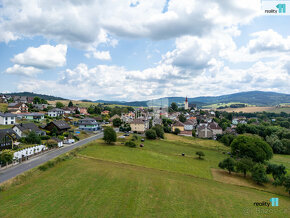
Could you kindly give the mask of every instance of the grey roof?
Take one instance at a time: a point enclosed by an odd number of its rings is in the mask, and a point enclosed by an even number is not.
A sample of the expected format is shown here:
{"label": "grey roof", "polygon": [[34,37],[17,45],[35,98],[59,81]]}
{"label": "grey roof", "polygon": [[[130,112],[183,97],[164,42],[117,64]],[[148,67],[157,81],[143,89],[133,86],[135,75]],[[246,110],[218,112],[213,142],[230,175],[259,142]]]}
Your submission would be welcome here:
{"label": "grey roof", "polygon": [[17,115],[24,116],[44,116],[44,113],[39,113],[36,112],[32,113],[25,113],[19,114]]}
{"label": "grey roof", "polygon": [[48,111],[49,112],[62,112],[65,111],[59,108],[55,108]]}
{"label": "grey roof", "polygon": [[22,123],[20,124],[13,125],[15,126],[22,131],[22,132],[27,130],[31,131],[40,132],[41,130],[33,123],[25,123],[27,124]]}
{"label": "grey roof", "polygon": [[70,125],[65,122],[65,121],[60,120],[58,121],[52,121],[52,123],[60,129],[67,129],[71,128]]}
{"label": "grey roof", "polygon": [[3,117],[16,117],[16,115],[11,113],[1,113],[0,111],[0,116]]}

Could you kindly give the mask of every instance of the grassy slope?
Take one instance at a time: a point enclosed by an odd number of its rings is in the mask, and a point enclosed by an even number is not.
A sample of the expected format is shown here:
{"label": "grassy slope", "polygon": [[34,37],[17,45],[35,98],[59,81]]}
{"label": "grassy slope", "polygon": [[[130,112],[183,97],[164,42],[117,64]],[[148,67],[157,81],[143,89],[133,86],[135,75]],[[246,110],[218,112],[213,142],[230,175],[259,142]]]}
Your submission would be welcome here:
{"label": "grassy slope", "polygon": [[[123,217],[222,217],[234,217],[251,215],[253,217],[258,215],[257,208],[253,206],[253,202],[269,200],[274,194],[259,191],[244,187],[240,187],[216,182],[212,180],[205,180],[188,176],[150,169],[107,162],[103,162],[87,159],[75,159],[65,162],[43,173],[33,174],[31,178],[23,184],[1,193],[0,217]],[[282,217],[286,215],[287,210],[290,206],[290,202],[288,197],[279,196],[280,208],[263,208],[276,217]]]}
{"label": "grassy slope", "polygon": [[[23,217],[113,217],[187,217],[191,216],[200,217],[227,217],[248,216],[255,217],[262,212],[266,212],[275,217],[282,217],[289,213],[290,203],[290,198],[272,193],[273,189],[269,189],[265,192],[250,188],[229,184],[221,178],[222,184],[212,179],[211,169],[216,169],[218,162],[227,156],[221,152],[229,149],[213,141],[187,138],[167,134],[167,139],[162,141],[153,141],[145,140],[145,148],[127,148],[118,142],[116,146],[108,146],[101,143],[93,143],[80,152],[80,156],[62,163],[45,172],[36,171],[24,183],[10,187],[7,191],[0,192],[0,217],[12,217],[21,215]],[[253,206],[253,202],[260,201],[267,201],[272,197],[279,197],[280,204],[279,208],[258,208]],[[196,150],[202,150],[205,154],[205,160],[194,159]],[[275,156],[274,161],[289,162],[289,156]],[[179,155],[185,153],[185,158]]]}

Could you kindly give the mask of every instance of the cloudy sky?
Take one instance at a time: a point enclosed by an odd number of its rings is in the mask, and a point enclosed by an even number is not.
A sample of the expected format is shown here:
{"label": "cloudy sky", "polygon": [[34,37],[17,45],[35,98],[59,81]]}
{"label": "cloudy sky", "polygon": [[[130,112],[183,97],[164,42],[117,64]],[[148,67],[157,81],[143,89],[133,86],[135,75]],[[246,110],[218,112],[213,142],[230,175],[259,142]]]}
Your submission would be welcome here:
{"label": "cloudy sky", "polygon": [[256,90],[281,92],[290,94],[290,16],[266,16],[261,13],[260,0],[105,0],[0,0],[0,92],[31,91],[74,99],[107,100],[143,100],[171,96],[186,96],[217,95]]}

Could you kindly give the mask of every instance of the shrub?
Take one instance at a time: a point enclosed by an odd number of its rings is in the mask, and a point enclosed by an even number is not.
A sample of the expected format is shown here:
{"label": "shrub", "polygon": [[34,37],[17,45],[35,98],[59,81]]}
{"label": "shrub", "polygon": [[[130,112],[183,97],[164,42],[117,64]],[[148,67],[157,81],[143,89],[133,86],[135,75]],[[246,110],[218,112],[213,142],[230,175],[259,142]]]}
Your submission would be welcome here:
{"label": "shrub", "polygon": [[157,137],[156,131],[152,129],[150,129],[145,132],[146,138],[151,139],[156,139]]}
{"label": "shrub", "polygon": [[136,147],[136,144],[132,141],[127,141],[125,144],[125,146],[132,147]]}
{"label": "shrub", "polygon": [[164,138],[164,131],[162,126],[161,125],[157,125],[151,128],[156,131],[156,133],[157,137],[162,138]]}
{"label": "shrub", "polygon": [[205,154],[201,151],[197,151],[196,154],[197,155],[199,156],[199,159],[202,159],[203,156],[204,158]]}
{"label": "shrub", "polygon": [[290,196],[290,176],[287,176],[285,179],[284,184],[283,184],[286,190],[289,194]]}
{"label": "shrub", "polygon": [[104,139],[103,137],[104,141],[108,144],[112,144],[110,143],[116,142],[117,138],[117,137],[116,133],[113,128],[109,127],[106,127],[104,130]]}
{"label": "shrub", "polygon": [[257,184],[261,184],[267,182],[268,180],[266,172],[265,167],[263,164],[259,163],[255,165],[252,170],[252,178]]}
{"label": "shrub", "polygon": [[41,144],[41,140],[40,136],[35,133],[35,131],[30,131],[25,138],[25,142],[29,144]]}
{"label": "shrub", "polygon": [[230,175],[234,170],[235,163],[234,159],[230,158],[226,158],[228,159],[225,159],[221,162],[220,162],[218,166],[223,169],[227,169]]}
{"label": "shrub", "polygon": [[50,136],[46,135],[42,136],[40,136],[41,140],[46,140],[50,139]]}
{"label": "shrub", "polygon": [[192,136],[195,137],[196,137],[196,132],[193,128],[192,132]]}
{"label": "shrub", "polygon": [[180,132],[181,132],[179,128],[175,128],[174,133],[176,135],[180,134]]}
{"label": "shrub", "polygon": [[272,158],[273,154],[271,147],[261,138],[259,136],[249,135],[240,135],[235,138],[231,144],[231,150],[232,154],[240,158],[246,157],[250,158],[255,162],[263,162]]}
{"label": "shrub", "polygon": [[58,146],[58,145],[57,141],[56,141],[52,139],[51,139],[46,142],[46,146],[49,148],[54,148]]}
{"label": "shrub", "polygon": [[12,162],[13,158],[13,156],[14,152],[10,150],[6,149],[8,150],[4,150],[0,152],[0,161],[2,164],[6,164],[7,163]]}

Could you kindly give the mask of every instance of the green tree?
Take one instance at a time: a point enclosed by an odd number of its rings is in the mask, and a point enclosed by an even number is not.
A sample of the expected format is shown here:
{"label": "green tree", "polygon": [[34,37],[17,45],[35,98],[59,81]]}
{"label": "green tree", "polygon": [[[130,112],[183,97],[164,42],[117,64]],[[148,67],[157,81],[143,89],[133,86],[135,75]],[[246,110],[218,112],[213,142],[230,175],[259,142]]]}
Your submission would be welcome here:
{"label": "green tree", "polygon": [[175,128],[174,131],[175,136],[176,135],[180,134],[180,132],[181,132],[179,128]]}
{"label": "green tree", "polygon": [[273,154],[271,147],[264,141],[260,137],[252,135],[240,135],[235,138],[231,144],[231,150],[232,154],[240,158],[246,157],[250,158],[255,162],[263,162],[272,158]]}
{"label": "green tree", "polygon": [[183,123],[184,121],[185,123],[186,119],[184,115],[185,114],[180,114],[178,118],[179,118],[179,121]]}
{"label": "green tree", "polygon": [[274,153],[279,153],[277,154],[284,153],[286,152],[286,149],[281,141],[280,141],[278,136],[274,134],[270,135],[272,136],[266,136],[266,141],[272,148]]}
{"label": "green tree", "polygon": [[246,177],[247,172],[251,171],[254,165],[254,162],[249,158],[244,158],[240,159],[240,160],[236,162],[236,168],[237,172],[241,172],[245,175],[243,176]]}
{"label": "green tree", "polygon": [[252,178],[257,184],[261,184],[267,182],[268,182],[267,174],[266,173],[265,166],[263,164],[259,163],[255,164],[251,172],[252,176]]}
{"label": "green tree", "polygon": [[196,132],[193,128],[192,132],[192,136],[195,137],[196,137]]}
{"label": "green tree", "polygon": [[136,147],[136,146],[135,142],[131,141],[127,141],[125,144],[125,146],[132,147]]}
{"label": "green tree", "polygon": [[64,104],[60,102],[56,102],[56,108],[63,108],[64,106]]}
{"label": "green tree", "polygon": [[234,170],[235,164],[235,162],[233,158],[227,158],[225,159],[221,162],[220,162],[218,166],[222,169],[227,169],[230,175]]}
{"label": "green tree", "polygon": [[120,127],[122,124],[122,120],[120,118],[117,118],[113,119],[113,126],[116,127]]}
{"label": "green tree", "polygon": [[108,144],[113,144],[111,143],[116,142],[117,138],[117,135],[115,131],[112,127],[106,127],[104,130],[104,138],[103,136],[104,141]]}
{"label": "green tree", "polygon": [[266,171],[267,174],[272,174],[274,180],[280,179],[286,175],[287,171],[286,172],[286,167],[282,164],[279,165],[275,164],[268,164]]}
{"label": "green tree", "polygon": [[287,176],[285,179],[284,184],[283,184],[286,190],[289,194],[290,196],[290,176]]}
{"label": "green tree", "polygon": [[50,139],[46,142],[46,146],[49,148],[54,148],[58,146],[58,144],[56,140]]}
{"label": "green tree", "polygon": [[34,96],[33,103],[36,104],[40,104],[41,103],[41,99],[37,96],[35,98]]}
{"label": "green tree", "polygon": [[196,154],[196,156],[197,154],[199,159],[204,159],[202,157],[206,156],[205,155],[202,151],[197,151]]}
{"label": "green tree", "polygon": [[151,139],[156,139],[157,137],[156,131],[152,129],[150,129],[145,132],[146,138]]}
{"label": "green tree", "polygon": [[73,107],[73,104],[71,100],[68,105],[68,107]]}
{"label": "green tree", "polygon": [[290,154],[290,140],[288,139],[282,139],[281,141],[283,145],[285,148],[285,154]]}
{"label": "green tree", "polygon": [[162,138],[164,138],[164,130],[162,126],[160,125],[156,125],[153,127],[151,128],[156,131],[157,137]]}
{"label": "green tree", "polygon": [[4,150],[0,152],[0,162],[4,164],[11,162],[12,162],[13,158],[13,151],[6,149],[8,150]]}
{"label": "green tree", "polygon": [[26,143],[31,144],[41,144],[41,140],[40,136],[35,133],[35,131],[30,131],[25,138]]}
{"label": "green tree", "polygon": [[173,111],[178,111],[178,105],[174,102],[172,102],[170,107],[172,110]]}

